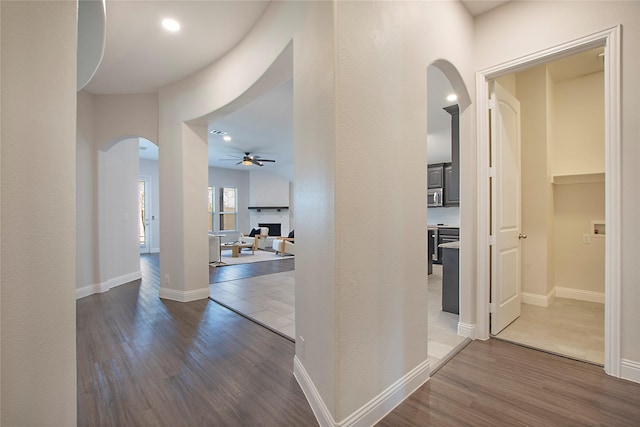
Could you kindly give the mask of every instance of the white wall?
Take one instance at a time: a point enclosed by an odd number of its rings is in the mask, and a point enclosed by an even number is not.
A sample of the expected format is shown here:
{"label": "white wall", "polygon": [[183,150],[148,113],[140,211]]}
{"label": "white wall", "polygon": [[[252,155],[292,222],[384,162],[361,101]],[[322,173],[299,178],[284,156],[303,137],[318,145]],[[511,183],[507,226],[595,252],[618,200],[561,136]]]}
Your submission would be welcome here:
{"label": "white wall", "polygon": [[103,291],[117,285],[123,284],[140,277],[138,231],[138,204],[137,200],[139,153],[137,137],[121,141],[106,151],[99,151],[98,155],[99,175],[99,214],[100,280]]}
{"label": "white wall", "polygon": [[[118,230],[111,230],[106,222],[101,222],[106,213],[98,208],[99,203],[106,204],[106,199],[101,193],[106,187],[100,187],[98,165],[99,153],[103,153],[123,139],[137,139],[137,136],[144,136],[153,141],[157,141],[158,111],[157,94],[123,95],[95,95],[81,90],[78,94],[77,138],[77,150],[76,203],[78,211],[78,230],[77,237],[78,253],[76,295],[79,298],[98,292],[103,292],[114,286],[120,285],[136,279],[139,275],[139,268],[133,269],[133,263],[138,263],[139,255],[128,249],[126,253],[135,258],[121,260],[120,256],[108,257],[109,249],[112,244],[101,240],[108,239],[110,235],[118,234]],[[152,222],[155,241],[159,243],[159,225]],[[129,156],[138,157],[138,151],[130,150]],[[133,170],[134,165],[127,162],[127,170]],[[159,196],[154,199],[159,203]],[[157,218],[160,211],[156,210]]]}
{"label": "white wall", "polygon": [[522,292],[539,296],[545,298],[553,288],[553,207],[549,194],[553,192],[550,182],[550,167],[547,160],[552,143],[547,137],[549,124],[547,120],[548,103],[553,101],[547,98],[548,77],[546,66],[542,65],[516,74],[514,80],[514,94],[521,103],[521,208],[522,231],[529,237],[521,243],[522,283]]}
{"label": "white wall", "polygon": [[[427,134],[427,148],[428,162],[429,164],[442,163],[448,163],[452,161],[451,148],[451,129],[449,128]],[[450,117],[449,113],[444,113]]]}
{"label": "white wall", "polygon": [[[423,381],[427,357],[426,239],[416,240],[416,230],[424,229],[426,213],[426,146],[424,136],[426,112],[426,69],[437,58],[448,58],[467,79],[472,76],[470,68],[472,22],[462,4],[443,2],[339,2],[335,4],[315,4],[294,41],[294,96],[296,156],[317,160],[296,166],[296,231],[301,250],[296,249],[296,295],[297,373],[306,373],[309,379],[302,388],[314,386],[334,423],[341,422],[364,406],[397,381],[404,386],[410,382],[406,376],[412,371],[414,381]],[[388,241],[415,241],[415,244],[389,250]],[[401,388],[395,399],[407,391]],[[305,350],[299,345],[304,336]],[[360,242],[355,252],[353,242]]]}
{"label": "white wall", "polygon": [[553,162],[551,166],[552,174],[557,175],[581,173],[604,172],[604,72],[598,72],[576,78],[555,82],[553,96],[554,117],[552,155]]}
{"label": "white wall", "polygon": [[150,249],[152,253],[156,253],[160,251],[160,228],[159,205],[160,194],[158,161],[146,159],[139,159],[139,175],[149,177],[151,186],[151,197],[149,209],[150,229]]}
{"label": "white wall", "polygon": [[[599,172],[604,172],[604,72],[599,72],[576,78],[555,82],[553,94],[553,134],[551,174],[556,175]],[[604,269],[605,243],[603,238],[591,238],[589,244],[583,244],[583,234],[591,234],[590,226],[592,220],[603,220],[605,216],[604,183],[594,184],[554,185],[554,192],[556,225],[554,230],[555,268],[554,279],[558,287],[567,288],[596,293],[602,295],[604,291]]]}
{"label": "white wall", "polygon": [[250,191],[249,206],[278,206],[291,208],[279,211],[275,210],[263,210],[259,212],[256,210],[249,210],[249,220],[250,228],[257,227],[259,223],[281,223],[281,235],[286,236],[292,228],[290,222],[290,212],[294,211],[290,203],[290,182],[282,177],[267,172],[257,171],[255,170],[250,172]]}
{"label": "white wall", "polygon": [[0,3],[2,36],[1,63],[1,93],[2,128],[0,153],[2,158],[0,201],[1,269],[0,336],[1,358],[0,381],[1,425],[6,426],[74,426],[77,420],[76,397],[75,285],[76,270],[75,158],[76,152],[76,41],[77,3],[73,1],[43,2],[4,2]]}
{"label": "white wall", "polygon": [[622,130],[622,166],[620,171],[622,179],[622,255],[621,264],[622,304],[620,316],[621,322],[621,358],[631,364],[640,362],[640,341],[636,325],[640,324],[640,312],[636,306],[640,296],[640,288],[637,284],[640,276],[640,228],[637,221],[637,214],[640,210],[640,194],[637,190],[637,184],[640,180],[640,146],[637,142],[640,125],[640,96],[640,81],[636,78],[640,73],[640,55],[634,42],[640,39],[640,4],[636,2],[555,2],[552,8],[545,2],[525,1],[507,3],[477,18],[475,29],[475,63],[478,70],[499,64],[597,32],[622,24],[623,32],[621,72],[624,89],[621,108]]}
{"label": "white wall", "polygon": [[76,289],[87,289],[87,293],[92,293],[99,282],[99,259],[97,219],[98,215],[97,198],[98,179],[97,154],[94,144],[95,121],[94,106],[94,96],[87,91],[79,91],[77,98],[76,170],[76,234],[77,256]]}

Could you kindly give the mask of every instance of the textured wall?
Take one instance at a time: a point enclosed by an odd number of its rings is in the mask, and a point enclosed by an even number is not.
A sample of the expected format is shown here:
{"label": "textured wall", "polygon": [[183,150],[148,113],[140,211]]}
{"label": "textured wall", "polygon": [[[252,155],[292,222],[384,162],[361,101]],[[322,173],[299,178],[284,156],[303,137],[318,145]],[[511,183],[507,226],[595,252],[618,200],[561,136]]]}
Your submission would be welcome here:
{"label": "textured wall", "polygon": [[75,202],[76,108],[76,33],[77,5],[76,1],[38,2],[12,2],[1,2],[2,76],[1,204],[1,324],[1,424],[8,426],[76,426],[76,352],[75,331],[76,225]]}

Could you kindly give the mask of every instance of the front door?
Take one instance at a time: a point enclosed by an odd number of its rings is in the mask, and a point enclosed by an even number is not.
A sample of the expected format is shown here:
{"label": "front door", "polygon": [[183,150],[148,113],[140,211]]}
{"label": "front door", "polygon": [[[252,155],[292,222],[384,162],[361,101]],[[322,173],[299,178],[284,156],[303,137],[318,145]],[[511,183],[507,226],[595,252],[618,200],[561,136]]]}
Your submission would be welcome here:
{"label": "front door", "polygon": [[491,334],[495,335],[520,316],[521,293],[521,266],[520,239],[527,236],[521,235],[521,188],[520,165],[521,158],[520,145],[520,104],[507,90],[494,81],[492,85],[491,97],[492,101],[491,118],[491,156],[492,160],[491,201],[491,228],[494,241],[491,250]]}

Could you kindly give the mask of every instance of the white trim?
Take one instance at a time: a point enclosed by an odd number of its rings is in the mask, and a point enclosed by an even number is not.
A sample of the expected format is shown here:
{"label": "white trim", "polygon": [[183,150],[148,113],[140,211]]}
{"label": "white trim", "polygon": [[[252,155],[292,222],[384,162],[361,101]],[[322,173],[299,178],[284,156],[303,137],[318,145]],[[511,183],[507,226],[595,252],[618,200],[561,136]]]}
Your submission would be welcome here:
{"label": "white trim", "polygon": [[161,287],[159,290],[159,297],[162,299],[166,299],[181,302],[189,302],[202,299],[205,299],[209,297],[210,293],[209,287],[193,290],[187,291],[183,291]]}
{"label": "white trim", "polygon": [[301,387],[313,411],[320,426],[334,427],[369,426],[374,425],[388,414],[399,404],[429,380],[430,367],[428,358],[356,411],[340,422],[335,421],[300,360],[295,355],[294,360],[294,375]]}
{"label": "white trim", "polygon": [[556,292],[557,288],[553,288],[547,295],[535,294],[531,293],[521,292],[521,302],[525,304],[533,305],[543,307],[548,307],[553,301],[556,296],[558,296]]}
{"label": "white trim", "polygon": [[598,46],[605,45],[605,59],[604,63],[605,83],[605,205],[607,232],[605,241],[605,370],[609,375],[620,376],[620,351],[621,257],[621,148],[620,83],[621,79],[620,54],[621,50],[620,41],[621,27],[617,26],[560,45],[482,70],[476,73],[477,139],[477,240],[477,334],[479,338],[489,338],[489,235],[488,231],[489,213],[488,202],[489,198],[488,179],[489,174],[488,153],[489,142],[488,123],[488,82],[500,76],[525,69]]}
{"label": "white trim", "polygon": [[587,291],[573,288],[561,287],[556,287],[555,289],[556,293],[556,297],[561,298],[566,298],[576,300],[605,304],[605,293],[601,292]]}
{"label": "white trim", "polygon": [[93,284],[78,288],[76,290],[76,299],[79,299],[101,292],[101,288],[100,284]]}
{"label": "white trim", "polygon": [[626,380],[635,382],[640,383],[640,363],[622,358],[621,363],[621,368],[620,377]]}
{"label": "white trim", "polygon": [[157,248],[152,248],[150,253],[158,253],[160,252],[160,248],[159,247]]}
{"label": "white trim", "polygon": [[472,339],[476,339],[477,337],[476,338],[477,325],[475,324],[468,324],[460,322],[459,321],[457,331],[458,335],[465,337],[471,338]]}
{"label": "white trim", "polygon": [[93,284],[82,287],[76,289],[76,299],[78,299],[98,293],[102,293],[108,291],[113,288],[142,278],[141,271],[138,270],[134,272],[119,276],[98,284]]}

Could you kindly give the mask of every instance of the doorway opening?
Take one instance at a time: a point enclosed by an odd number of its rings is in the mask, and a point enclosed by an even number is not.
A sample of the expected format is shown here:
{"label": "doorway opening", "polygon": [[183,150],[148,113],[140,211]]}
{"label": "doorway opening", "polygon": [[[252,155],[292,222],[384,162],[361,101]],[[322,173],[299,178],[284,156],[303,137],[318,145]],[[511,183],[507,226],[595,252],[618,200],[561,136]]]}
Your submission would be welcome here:
{"label": "doorway opening", "polygon": [[460,314],[460,227],[461,223],[460,206],[460,111],[470,104],[466,102],[466,91],[454,66],[446,61],[440,60],[427,67],[427,205],[428,307],[428,353],[432,374],[465,345],[468,339],[459,334]]}
{"label": "doorway opening", "polygon": [[[503,313],[502,309],[508,305],[520,307],[520,300],[542,304],[555,298],[600,295],[604,300],[604,366],[607,373],[619,377],[620,365],[619,318],[620,296],[619,258],[620,254],[620,132],[619,107],[620,88],[619,81],[619,26],[584,38],[481,71],[477,74],[478,120],[478,179],[481,184],[478,188],[478,293],[477,297],[478,329],[481,338],[488,338],[490,333],[499,333],[490,327]],[[601,211],[588,211],[588,225],[579,231],[579,245],[600,245],[604,240],[604,260],[602,293],[592,290],[575,291],[559,282],[550,291],[549,282],[545,281],[547,293],[533,294],[521,291],[520,284],[510,278],[522,278],[518,250],[529,233],[514,221],[495,222],[502,212],[520,218],[512,213],[519,210],[520,204],[512,204],[507,201],[502,183],[506,182],[501,175],[509,169],[499,156],[506,158],[518,150],[501,149],[493,136],[507,134],[502,126],[489,129],[489,116],[500,116],[501,104],[495,104],[495,98],[490,98],[489,93],[499,86],[500,78],[515,72],[533,72],[535,66],[589,51],[601,48],[603,65],[602,76],[602,142],[600,154],[604,153],[601,169],[587,172],[583,169],[549,174],[549,185],[546,193],[551,207],[557,202],[556,210],[567,210],[564,214],[577,215],[579,203],[570,198],[579,196],[585,200],[604,199],[604,217],[598,217]],[[547,278],[550,271],[554,280],[565,280],[564,276],[555,272],[567,266],[561,255],[568,250],[555,242],[550,254],[557,248],[557,256],[547,257]],[[547,159],[552,165],[567,166],[568,161],[579,157],[563,153]],[[507,230],[512,225],[510,232],[518,243],[504,251],[502,232]],[[565,227],[561,232],[567,232],[563,217],[556,225]],[[503,318],[500,322],[507,325],[517,317],[511,320]],[[581,192],[570,186],[584,187]],[[545,234],[544,245],[550,242]],[[561,263],[554,268],[556,258]],[[575,114],[577,109],[564,112]],[[582,219],[573,221],[569,222],[584,223]],[[569,269],[576,274],[576,266]],[[511,187],[520,190],[520,185]]]}
{"label": "doorway opening", "polygon": [[[493,81],[498,104],[494,110],[492,121],[504,113],[505,102],[518,103],[520,130],[518,138],[520,155],[519,176],[508,180],[521,186],[511,193],[520,192],[519,208],[510,212],[519,212],[520,227],[514,227],[520,238],[512,240],[519,247],[506,253],[502,237],[509,232],[504,221],[495,228],[496,243],[493,248],[496,268],[505,271],[500,265],[501,261],[519,263],[513,271],[520,283],[520,291],[513,303],[518,312],[506,318],[498,306],[491,321],[491,333],[495,337],[600,365],[604,365],[604,300],[605,210],[604,189],[605,183],[604,160],[604,47],[601,46],[519,72],[502,76]],[[499,152],[492,157],[498,169],[505,164]],[[496,172],[494,180],[506,179],[501,172]],[[520,260],[508,260],[513,254],[518,254]],[[503,211],[498,207],[492,211],[495,216]],[[503,190],[503,203],[510,196]],[[496,284],[502,279],[494,272]],[[505,91],[507,95],[499,97],[499,90]],[[505,301],[508,295],[502,295],[498,300]],[[511,102],[503,98],[512,95]],[[492,141],[492,149],[499,149]]]}

